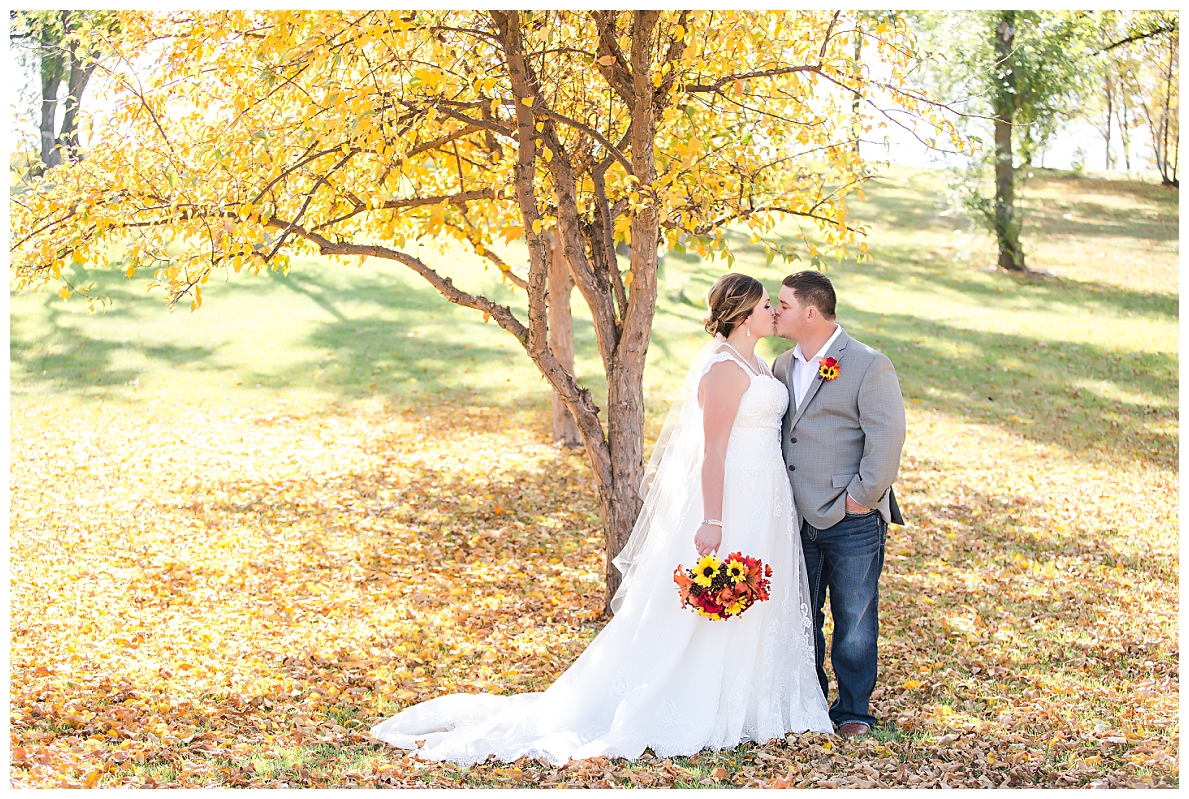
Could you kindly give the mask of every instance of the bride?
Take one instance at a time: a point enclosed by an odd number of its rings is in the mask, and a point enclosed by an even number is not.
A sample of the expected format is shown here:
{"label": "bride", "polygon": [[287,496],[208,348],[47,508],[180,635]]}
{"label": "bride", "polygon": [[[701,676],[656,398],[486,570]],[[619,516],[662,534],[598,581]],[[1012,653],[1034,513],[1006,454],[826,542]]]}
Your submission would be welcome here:
{"label": "bride", "polygon": [[[642,489],[644,504],[627,545],[614,561],[624,578],[611,604],[616,614],[571,667],[544,692],[514,695],[458,694],[439,697],[408,708],[372,728],[372,736],[424,758],[470,765],[492,756],[508,763],[527,756],[559,765],[569,760],[600,756],[636,759],[649,747],[657,757],[692,755],[704,748],[727,749],[746,741],[764,742],[789,732],[833,730],[815,672],[808,588],[792,494],[780,448],[781,423],[790,392],[753,353],[757,341],[774,333],[774,312],[762,284],[748,276],[734,272],[719,279],[710,290],[706,328],[715,338],[696,358],[654,450]],[[770,598],[727,620],[709,620],[682,606],[672,575],[677,565],[692,566],[701,555],[720,550],[759,558],[772,567]]]}

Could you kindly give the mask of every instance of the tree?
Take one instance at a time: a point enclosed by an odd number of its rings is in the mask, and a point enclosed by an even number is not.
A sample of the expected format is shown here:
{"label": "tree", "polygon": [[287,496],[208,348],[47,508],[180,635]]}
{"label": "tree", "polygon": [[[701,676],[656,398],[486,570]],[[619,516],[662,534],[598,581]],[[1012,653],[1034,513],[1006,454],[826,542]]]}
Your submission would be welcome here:
{"label": "tree", "polygon": [[965,172],[964,205],[996,236],[999,267],[1012,271],[1026,271],[1024,248],[1020,240],[1021,222],[1015,202],[1020,166],[1030,166],[1034,154],[1044,147],[1062,123],[1080,113],[1079,99],[1084,96],[1085,69],[1082,61],[1087,49],[1089,22],[1084,14],[1069,12],[1002,11],[933,13],[921,15],[922,27],[929,33],[927,47],[937,59],[935,68],[925,73],[934,90],[943,96],[964,95],[962,100],[950,102],[969,111],[969,121],[991,123],[994,148],[982,157],[990,162],[994,175],[994,193],[991,199],[984,197],[980,188],[986,161],[975,161]]}
{"label": "tree", "polygon": [[[77,160],[79,147],[78,114],[84,92],[95,69],[97,53],[88,49],[89,29],[97,25],[110,28],[114,21],[111,11],[14,11],[10,12],[11,41],[24,50],[36,61],[40,80],[39,126],[40,163],[32,170],[36,175],[65,161]],[[59,104],[63,110],[60,127],[55,128]],[[64,83],[66,92],[61,102],[58,97]]]}
{"label": "tree", "polygon": [[[548,334],[550,349],[564,371],[574,374],[574,348],[571,300],[574,284],[573,276],[566,260],[562,243],[559,237],[550,236],[548,251]],[[552,415],[551,440],[568,447],[582,446],[581,438],[576,422],[559,394],[555,391],[552,396]]]}
{"label": "tree", "polygon": [[996,237],[999,251],[998,264],[1000,268],[1016,271],[1025,269],[1023,248],[1020,242],[1020,226],[1015,216],[1015,171],[1012,144],[1012,128],[1020,92],[1018,88],[1019,76],[1015,61],[1016,12],[1011,10],[999,11],[994,34],[995,63],[992,84],[992,102],[994,133],[995,193],[992,227]]}
{"label": "tree", "polygon": [[1140,104],[1149,128],[1156,165],[1166,186],[1179,187],[1178,171],[1179,161],[1179,16],[1174,12],[1160,12],[1166,21],[1164,29],[1159,33],[1133,40],[1140,54],[1141,69],[1138,78],[1141,99]]}
{"label": "tree", "polygon": [[[293,253],[317,253],[341,259],[381,258],[415,271],[450,301],[479,311],[517,339],[572,415],[593,468],[606,534],[608,599],[620,582],[611,560],[627,540],[641,503],[644,409],[642,379],[656,299],[658,245],[733,262],[724,229],[742,224],[772,257],[811,259],[851,252],[864,229],[849,218],[848,198],[868,175],[848,142],[854,93],[877,83],[853,68],[853,30],[839,12],[338,12],[120,12],[120,37],[97,36],[112,54],[96,71],[121,103],[88,159],[14,197],[12,260],[18,290],[60,281],[63,298],[78,290],[63,270],[71,263],[106,263],[108,245],[120,242],[127,275],[148,268],[170,301],[201,307],[203,285],[215,272],[287,268]],[[555,237],[577,289],[590,309],[607,385],[606,415],[549,345],[549,236]],[[957,139],[936,105],[905,82],[913,60],[913,34],[902,18],[857,33],[888,66],[891,78],[878,82],[901,115],[866,101],[872,124],[929,116]],[[450,237],[491,261],[509,283],[527,291],[527,316],[455,284],[448,275],[405,250],[418,237]],[[520,238],[528,245],[527,275],[511,268],[498,250]],[[786,216],[804,223],[798,250],[777,237],[773,227]],[[630,243],[630,267],[621,272],[615,257],[615,242]]]}
{"label": "tree", "polygon": [[1087,11],[1096,21],[1095,66],[1101,79],[1101,90],[1090,99],[1088,111],[1094,124],[1105,139],[1107,168],[1112,166],[1110,143],[1114,126],[1119,129],[1126,169],[1131,169],[1131,130],[1140,121],[1136,116],[1136,107],[1142,111],[1152,137],[1154,159],[1166,185],[1176,185],[1176,165],[1179,130],[1176,102],[1179,85],[1179,14],[1167,11]]}

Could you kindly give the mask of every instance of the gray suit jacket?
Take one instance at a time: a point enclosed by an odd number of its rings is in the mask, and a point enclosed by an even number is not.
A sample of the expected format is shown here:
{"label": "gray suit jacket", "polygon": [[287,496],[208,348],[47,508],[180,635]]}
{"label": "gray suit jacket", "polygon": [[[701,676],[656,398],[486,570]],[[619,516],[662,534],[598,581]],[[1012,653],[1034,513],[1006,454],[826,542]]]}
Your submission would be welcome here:
{"label": "gray suit jacket", "polygon": [[904,406],[897,376],[890,360],[885,355],[852,338],[843,330],[825,355],[838,360],[840,375],[830,382],[815,376],[798,408],[791,382],[793,351],[786,351],[775,360],[772,373],[789,387],[790,402],[782,426],[782,448],[799,516],[818,529],[827,529],[844,519],[846,493],[866,507],[877,508],[886,522],[904,524],[891,487],[896,477],[906,433]]}

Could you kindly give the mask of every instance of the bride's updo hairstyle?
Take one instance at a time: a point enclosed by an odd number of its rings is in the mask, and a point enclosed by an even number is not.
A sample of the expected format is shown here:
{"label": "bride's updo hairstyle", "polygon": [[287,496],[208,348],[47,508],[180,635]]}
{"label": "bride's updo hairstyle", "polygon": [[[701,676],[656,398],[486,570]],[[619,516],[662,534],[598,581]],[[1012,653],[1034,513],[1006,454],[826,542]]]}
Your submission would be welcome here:
{"label": "bride's updo hairstyle", "polygon": [[721,333],[725,338],[747,318],[762,299],[764,288],[758,280],[747,275],[739,273],[729,273],[720,278],[711,288],[708,295],[709,312],[704,321],[705,328],[712,336]]}

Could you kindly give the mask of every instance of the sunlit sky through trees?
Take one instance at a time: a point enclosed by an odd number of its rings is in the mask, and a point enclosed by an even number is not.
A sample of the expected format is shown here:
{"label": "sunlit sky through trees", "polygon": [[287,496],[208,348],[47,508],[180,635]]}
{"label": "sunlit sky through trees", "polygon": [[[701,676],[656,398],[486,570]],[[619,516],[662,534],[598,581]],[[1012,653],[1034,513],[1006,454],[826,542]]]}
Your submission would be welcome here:
{"label": "sunlit sky through trees", "polygon": [[[36,103],[39,92],[34,62],[28,58],[23,65],[11,45],[5,49],[5,75],[20,75],[19,80],[7,84],[10,110],[10,151],[17,149],[17,143],[27,141],[32,147],[37,141]],[[1048,147],[1044,149],[1038,166],[1055,169],[1070,169],[1080,157],[1087,169],[1098,170],[1106,168],[1100,134],[1086,120],[1075,120],[1062,127]],[[884,161],[914,167],[944,167],[950,165],[950,159],[943,154],[932,151],[906,131],[889,125],[888,130],[868,133],[862,145],[863,156],[872,161]],[[111,102],[103,95],[100,76],[95,75],[84,96],[84,110],[99,120]],[[1132,137],[1133,165],[1145,169],[1153,168],[1151,145],[1138,130]],[[1117,162],[1121,162],[1122,146],[1118,130],[1113,130],[1112,148]],[[85,149],[88,143],[86,128],[80,130],[80,139]],[[60,104],[57,113],[56,125],[60,125],[64,110]],[[990,141],[990,129],[979,132],[986,141]],[[66,87],[64,83],[60,88],[61,100],[65,97]],[[874,52],[864,53],[865,58],[875,58]],[[886,107],[888,97],[878,98]],[[1081,157],[1077,152],[1080,147],[1084,153]]]}

